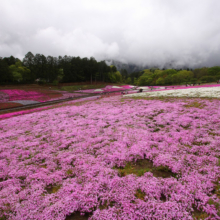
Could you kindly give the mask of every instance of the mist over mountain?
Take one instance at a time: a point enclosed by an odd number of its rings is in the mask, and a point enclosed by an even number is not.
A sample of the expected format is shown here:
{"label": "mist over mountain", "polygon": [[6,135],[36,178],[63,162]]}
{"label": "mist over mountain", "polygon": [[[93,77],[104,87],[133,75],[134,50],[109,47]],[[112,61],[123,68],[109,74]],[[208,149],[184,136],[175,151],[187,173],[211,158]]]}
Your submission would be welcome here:
{"label": "mist over mountain", "polygon": [[162,65],[144,65],[138,64],[140,65],[130,62],[132,63],[125,63],[115,60],[105,60],[106,64],[110,66],[111,65],[112,65],[116,66],[117,70],[119,70],[126,69],[129,74],[133,72],[137,72],[142,70],[145,69],[153,68],[166,69],[192,69],[202,67],[204,66],[194,66],[194,67],[186,65],[178,65],[174,62],[170,62]]}
{"label": "mist over mountain", "polygon": [[119,71],[123,69],[126,69],[128,73],[130,73],[140,71],[144,69],[148,68],[148,66],[144,66],[131,63],[126,63],[128,64],[115,60],[105,60],[106,64],[110,66],[110,65],[114,65]]}

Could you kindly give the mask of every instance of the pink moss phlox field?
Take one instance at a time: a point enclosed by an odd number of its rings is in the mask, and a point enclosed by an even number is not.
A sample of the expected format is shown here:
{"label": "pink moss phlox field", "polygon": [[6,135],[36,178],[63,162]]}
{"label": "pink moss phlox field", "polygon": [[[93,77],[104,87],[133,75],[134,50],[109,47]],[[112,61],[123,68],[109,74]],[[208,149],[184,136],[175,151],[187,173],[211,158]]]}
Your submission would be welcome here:
{"label": "pink moss phlox field", "polygon": [[[210,219],[219,219],[216,207],[209,203],[210,199],[216,203],[220,202],[213,190],[220,174],[219,164],[220,150],[220,121],[219,100],[196,99],[196,101],[204,104],[204,108],[187,107],[185,102],[178,99],[174,102],[165,102],[158,100],[136,100],[128,99],[120,100],[120,97],[110,97],[76,106],[67,106],[19,116],[0,121],[0,217],[18,220],[23,219],[58,219],[63,220],[69,215],[77,211],[84,213],[91,213],[91,220],[100,219],[104,220],[117,219],[193,219],[193,214],[195,210],[206,213]],[[153,162],[154,167],[166,167],[176,175],[167,178],[155,177],[152,172],[146,172],[140,176],[133,174],[120,176],[116,167],[124,167],[128,161],[136,161],[140,159],[147,159]],[[143,194],[143,198],[139,198],[136,194],[137,190]]]}
{"label": "pink moss phlox field", "polygon": [[85,94],[76,93],[72,93],[65,91],[55,91],[60,93],[63,95],[60,97],[58,97],[50,99],[50,101],[57,100],[68,99],[66,98],[80,97],[84,95]]}
{"label": "pink moss phlox field", "polygon": [[[42,98],[45,98],[45,94],[39,93],[41,92],[31,91],[26,91],[18,89],[14,89],[8,90],[9,89],[5,90],[0,90],[0,91],[9,95],[9,101],[22,100],[30,100],[28,99],[32,100],[42,102],[40,101],[45,101],[45,99],[42,100]],[[49,97],[48,98],[49,100]]]}
{"label": "pink moss phlox field", "polygon": [[9,101],[9,95],[3,92],[2,93],[0,89],[0,103],[7,102]]}
{"label": "pink moss phlox field", "polygon": [[[5,101],[5,97],[6,95],[10,98],[7,99],[7,101],[26,100],[32,100],[42,102],[57,100],[64,99],[72,97],[79,97],[83,95],[79,93],[72,93],[65,91],[58,91],[54,90],[53,92],[51,89],[51,93],[54,94],[60,93],[63,95],[60,97],[50,98],[49,95],[35,91],[27,91],[16,89],[7,90],[9,89],[5,90],[0,90],[0,98],[1,98],[0,102],[1,102]],[[4,93],[5,95],[3,98]]]}
{"label": "pink moss phlox field", "polygon": [[[29,110],[25,110],[14,112],[2,114],[0,116],[0,120],[1,120],[15,116],[27,114],[35,112],[37,112],[48,109],[59,106],[60,106],[64,105],[62,104],[63,103],[51,106],[47,107],[49,106],[44,107],[31,109]],[[64,103],[66,104],[71,104],[77,102],[89,100],[91,100],[96,99],[101,97],[99,96],[96,96],[92,97],[82,98],[80,99],[67,102]]]}

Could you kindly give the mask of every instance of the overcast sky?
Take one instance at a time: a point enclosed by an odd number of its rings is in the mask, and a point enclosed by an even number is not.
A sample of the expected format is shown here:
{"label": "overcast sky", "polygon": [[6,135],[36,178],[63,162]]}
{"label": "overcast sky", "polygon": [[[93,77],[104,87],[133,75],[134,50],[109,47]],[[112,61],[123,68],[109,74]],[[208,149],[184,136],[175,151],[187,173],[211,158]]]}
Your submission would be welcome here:
{"label": "overcast sky", "polygon": [[61,56],[67,55],[72,56],[89,57],[94,56],[97,60],[108,59],[113,59],[125,62],[130,62],[143,65],[157,65],[162,66],[166,63],[173,63],[177,65],[202,66],[207,65],[220,65],[220,0],[76,0],[0,0],[0,56],[3,57],[12,55],[22,59],[29,50],[34,54],[38,53],[46,55]]}

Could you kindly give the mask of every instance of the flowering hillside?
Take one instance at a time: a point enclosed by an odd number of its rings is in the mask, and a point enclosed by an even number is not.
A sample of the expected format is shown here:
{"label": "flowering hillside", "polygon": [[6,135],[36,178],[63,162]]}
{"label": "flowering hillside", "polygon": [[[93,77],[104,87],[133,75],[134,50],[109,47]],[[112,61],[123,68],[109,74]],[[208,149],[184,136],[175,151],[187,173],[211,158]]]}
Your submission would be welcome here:
{"label": "flowering hillside", "polygon": [[110,97],[78,105],[76,103],[71,105],[19,116],[0,121],[0,218],[21,220],[19,219],[75,219],[78,213],[85,213],[84,219],[170,219],[203,219],[207,218],[219,219],[220,185],[220,147],[220,100],[192,99],[148,100],[120,99],[120,97]]}

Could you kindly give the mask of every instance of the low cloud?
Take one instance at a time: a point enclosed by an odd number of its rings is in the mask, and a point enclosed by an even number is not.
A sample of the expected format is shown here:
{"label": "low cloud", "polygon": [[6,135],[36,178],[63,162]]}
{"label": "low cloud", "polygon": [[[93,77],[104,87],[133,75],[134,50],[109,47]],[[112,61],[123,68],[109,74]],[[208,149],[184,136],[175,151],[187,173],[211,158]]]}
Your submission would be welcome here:
{"label": "low cloud", "polygon": [[163,67],[165,65],[170,64],[174,66],[205,66],[220,65],[220,18],[218,9],[220,5],[219,0],[196,0],[192,1],[188,0],[181,1],[169,0],[165,1],[159,0],[154,0],[146,1],[138,0],[134,1],[98,0],[91,1],[85,0],[78,2],[67,0],[48,0],[18,1],[13,0],[0,2],[0,12],[2,16],[0,23],[1,32],[0,35],[0,56],[10,56],[11,55],[22,58],[29,50],[33,53],[41,53],[45,55],[61,56],[68,55],[72,56],[89,57],[94,56],[97,60],[108,59],[113,59],[125,62],[134,63],[140,65],[151,65]]}

